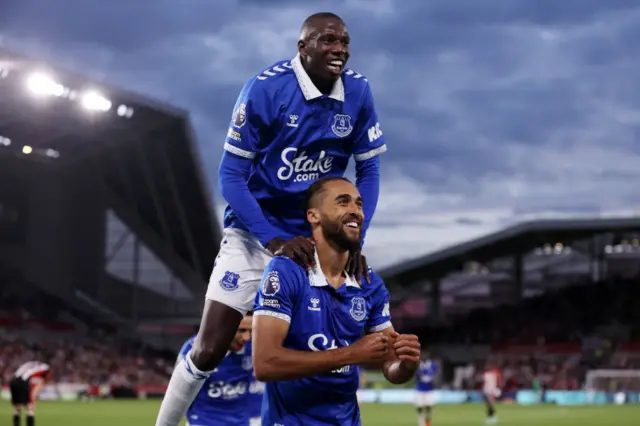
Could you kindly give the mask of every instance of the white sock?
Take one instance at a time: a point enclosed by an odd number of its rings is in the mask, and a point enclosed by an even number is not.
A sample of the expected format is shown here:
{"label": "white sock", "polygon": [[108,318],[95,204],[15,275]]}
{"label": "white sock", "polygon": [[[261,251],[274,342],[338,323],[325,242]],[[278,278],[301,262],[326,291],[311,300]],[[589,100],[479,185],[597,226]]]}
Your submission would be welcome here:
{"label": "white sock", "polygon": [[188,408],[194,400],[207,378],[212,372],[203,372],[196,368],[191,360],[191,352],[188,352],[175,368],[172,375],[160,408],[156,422],[156,426],[178,426],[186,414]]}
{"label": "white sock", "polygon": [[418,413],[418,426],[425,426],[426,418],[424,414],[420,413],[419,415]]}

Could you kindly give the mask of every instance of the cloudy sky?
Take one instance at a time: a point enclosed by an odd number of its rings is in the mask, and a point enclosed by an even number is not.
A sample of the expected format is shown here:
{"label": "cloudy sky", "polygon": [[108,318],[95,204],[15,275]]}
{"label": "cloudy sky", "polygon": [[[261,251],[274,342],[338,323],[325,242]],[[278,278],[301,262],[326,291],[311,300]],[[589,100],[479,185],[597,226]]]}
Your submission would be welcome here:
{"label": "cloudy sky", "polygon": [[310,12],[333,11],[344,17],[353,38],[351,67],[369,77],[390,151],[384,157],[381,200],[366,245],[372,266],[380,268],[535,217],[640,214],[640,1],[634,0],[385,0],[306,1],[268,0],[9,0],[0,15],[0,44],[18,52],[56,62],[73,70],[188,109],[194,122],[213,197],[222,209],[223,202],[216,188],[215,174],[233,104],[241,86],[252,75],[275,61],[293,57],[300,23]]}

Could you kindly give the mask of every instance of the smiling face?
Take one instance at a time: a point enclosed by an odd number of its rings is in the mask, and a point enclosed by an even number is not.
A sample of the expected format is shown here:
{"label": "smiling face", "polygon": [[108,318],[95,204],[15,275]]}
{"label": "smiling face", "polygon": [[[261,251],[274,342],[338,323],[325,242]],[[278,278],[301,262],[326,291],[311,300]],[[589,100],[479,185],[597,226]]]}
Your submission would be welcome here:
{"label": "smiling face", "polygon": [[233,341],[232,340],[231,349],[235,352],[240,351],[251,338],[252,321],[253,317],[252,314],[247,314],[241,321]]}
{"label": "smiling face", "polygon": [[320,228],[325,239],[342,250],[349,251],[357,249],[361,242],[361,232],[364,221],[363,204],[359,191],[351,182],[341,179],[322,182],[322,187],[311,201],[307,214],[307,219],[314,229]]}
{"label": "smiling face", "polygon": [[317,17],[308,19],[303,27],[298,47],[299,52],[306,70],[312,80],[319,81],[320,85],[332,87],[333,83],[340,77],[349,58],[349,50],[350,38],[345,24],[339,17],[330,15],[321,15]]}

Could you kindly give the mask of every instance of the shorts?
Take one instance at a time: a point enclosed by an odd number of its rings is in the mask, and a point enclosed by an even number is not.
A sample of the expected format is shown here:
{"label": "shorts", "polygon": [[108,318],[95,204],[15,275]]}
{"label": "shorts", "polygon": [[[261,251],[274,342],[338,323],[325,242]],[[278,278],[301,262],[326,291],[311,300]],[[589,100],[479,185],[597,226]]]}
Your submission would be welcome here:
{"label": "shorts", "polygon": [[256,295],[265,269],[272,258],[272,254],[267,250],[252,236],[248,232],[238,229],[228,228],[224,231],[219,253],[216,259],[206,294],[206,299],[216,301],[237,310],[244,315],[253,308]]}
{"label": "shorts", "polygon": [[250,426],[261,426],[261,417],[255,417],[250,419]]}
{"label": "shorts", "polygon": [[31,392],[31,386],[28,380],[21,379],[16,377],[11,380],[9,385],[11,397],[11,403],[14,405],[28,405],[33,403]]}
{"label": "shorts", "polygon": [[416,391],[414,401],[416,407],[431,407],[435,405],[436,399],[436,395],[434,391]]}

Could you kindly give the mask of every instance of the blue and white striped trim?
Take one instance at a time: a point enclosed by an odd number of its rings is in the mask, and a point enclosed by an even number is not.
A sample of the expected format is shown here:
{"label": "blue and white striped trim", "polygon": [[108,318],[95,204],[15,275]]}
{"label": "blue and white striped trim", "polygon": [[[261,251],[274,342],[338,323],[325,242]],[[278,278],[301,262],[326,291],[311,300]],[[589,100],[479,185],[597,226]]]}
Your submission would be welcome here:
{"label": "blue and white striped trim", "polygon": [[286,62],[279,65],[274,66],[264,71],[259,75],[258,74],[257,79],[262,81],[267,79],[268,77],[278,75],[276,74],[282,73],[292,68],[290,62]]}
{"label": "blue and white striped trim", "polygon": [[206,373],[202,372],[195,367],[192,363],[190,359],[190,354],[191,350],[185,354],[184,357],[184,364],[186,369],[191,376],[198,380],[204,380],[208,378],[209,377]]}
{"label": "blue and white striped trim", "polygon": [[387,321],[383,323],[373,327],[369,328],[368,332],[370,333],[379,332],[392,326],[392,325],[391,321]]}
{"label": "blue and white striped trim", "polygon": [[368,82],[368,79],[364,76],[363,75],[358,73],[351,69],[346,69],[344,72],[345,75],[353,77],[355,79],[363,79],[363,80]]}
{"label": "blue and white striped trim", "polygon": [[254,312],[253,316],[268,316],[279,319],[285,321],[288,323],[292,322],[291,321],[291,317],[289,315],[281,313],[265,310],[259,310]]}
{"label": "blue and white striped trim", "polygon": [[355,161],[365,161],[375,157],[376,156],[383,153],[387,151],[387,149],[386,144],[379,147],[364,153],[359,154],[355,154],[354,157]]}
{"label": "blue and white striped trim", "polygon": [[250,159],[254,159],[256,157],[256,153],[254,152],[247,151],[232,145],[230,143],[226,142],[225,142],[224,146],[224,150],[244,158]]}

